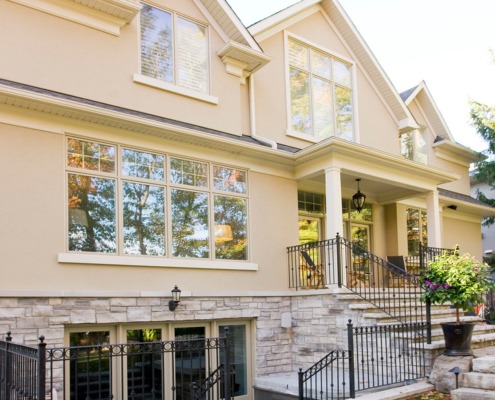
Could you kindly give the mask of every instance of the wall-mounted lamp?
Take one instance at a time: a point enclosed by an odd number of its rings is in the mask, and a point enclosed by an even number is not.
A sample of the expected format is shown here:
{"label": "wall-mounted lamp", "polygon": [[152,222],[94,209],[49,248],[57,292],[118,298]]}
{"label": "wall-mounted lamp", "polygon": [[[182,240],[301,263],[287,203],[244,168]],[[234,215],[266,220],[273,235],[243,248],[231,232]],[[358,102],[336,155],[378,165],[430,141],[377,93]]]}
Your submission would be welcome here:
{"label": "wall-mounted lamp", "polygon": [[360,190],[359,183],[361,179],[359,178],[357,179],[356,179],[358,186],[357,192],[353,195],[352,200],[355,207],[358,212],[361,212],[364,206],[366,198],[366,195],[360,192]]}
{"label": "wall-mounted lamp", "polygon": [[174,287],[175,288],[171,290],[172,296],[172,300],[169,301],[169,310],[174,312],[180,302],[180,299],[181,291],[176,284]]}

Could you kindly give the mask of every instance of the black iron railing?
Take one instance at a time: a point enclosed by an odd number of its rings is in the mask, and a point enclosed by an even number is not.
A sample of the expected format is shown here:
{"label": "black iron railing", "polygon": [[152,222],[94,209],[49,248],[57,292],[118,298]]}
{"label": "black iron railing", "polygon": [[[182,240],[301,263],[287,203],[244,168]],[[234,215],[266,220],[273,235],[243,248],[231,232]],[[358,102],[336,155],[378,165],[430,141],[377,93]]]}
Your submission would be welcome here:
{"label": "black iron railing", "polygon": [[350,348],[354,357],[356,391],[380,387],[422,378],[426,377],[426,363],[424,345],[424,339],[427,322],[417,322],[405,324],[398,324],[358,327],[353,327],[349,320],[348,331],[349,340],[353,342]]}
{"label": "black iron railing", "polygon": [[355,393],[353,379],[354,374],[350,373],[351,369],[349,365],[352,361],[352,356],[350,351],[338,351],[336,350],[331,352],[311,367],[305,371],[299,370],[298,377],[299,400],[310,399],[318,399],[318,400],[355,398]]}
{"label": "black iron railing", "polygon": [[305,371],[300,369],[298,375],[298,396],[299,400],[314,399],[321,400],[355,398],[356,392],[369,389],[401,383],[426,377],[427,372],[424,345],[424,332],[427,326],[427,322],[373,326],[354,327],[350,319],[347,325],[348,350],[333,350],[319,361]]}
{"label": "black iron railing", "polygon": [[53,399],[56,392],[57,398],[70,399],[109,399],[124,398],[136,400],[153,399],[196,400],[208,398],[214,400],[231,399],[235,385],[235,373],[230,361],[230,339],[227,331],[225,337],[154,342],[79,346],[47,349],[42,339],[38,348],[13,344],[9,333],[6,341],[0,341],[0,400],[29,399]]}
{"label": "black iron railing", "polygon": [[424,291],[420,283],[420,274],[426,270],[429,261],[446,252],[451,252],[455,250],[429,247],[419,244],[419,255],[415,257],[405,257],[403,266],[389,262],[371,253],[367,250],[337,235],[335,239],[314,242],[301,245],[288,247],[289,287],[299,289],[313,289],[322,288],[333,284],[346,287],[401,323],[412,323],[427,322],[426,337],[427,343],[431,343],[431,306],[428,302],[422,303],[420,298]]}
{"label": "black iron railing", "polygon": [[4,341],[0,341],[0,400],[29,399],[34,400],[41,399],[45,400],[45,352],[46,344],[42,335],[40,338],[40,342],[37,347],[33,347],[12,343],[11,332],[8,332]]}

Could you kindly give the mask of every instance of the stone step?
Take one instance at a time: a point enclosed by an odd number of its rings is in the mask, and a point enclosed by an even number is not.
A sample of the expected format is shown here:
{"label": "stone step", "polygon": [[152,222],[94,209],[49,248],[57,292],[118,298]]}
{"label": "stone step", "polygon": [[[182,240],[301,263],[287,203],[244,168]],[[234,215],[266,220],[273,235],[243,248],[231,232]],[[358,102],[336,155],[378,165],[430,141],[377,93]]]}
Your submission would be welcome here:
{"label": "stone step", "polygon": [[490,373],[495,374],[495,356],[493,355],[489,355],[473,359],[473,372],[488,373]]}
{"label": "stone step", "polygon": [[[482,334],[473,334],[471,344],[471,349],[477,349],[491,346],[495,346],[495,331],[494,333]],[[440,349],[445,347],[445,341],[443,337],[436,340],[432,340],[432,344],[424,344],[425,349],[428,350]]]}
{"label": "stone step", "polygon": [[495,391],[495,374],[489,373],[473,372],[463,373],[459,380],[462,380],[462,388],[472,388],[488,390]]}
{"label": "stone step", "polygon": [[495,392],[487,390],[472,388],[458,388],[460,389],[455,389],[450,392],[452,400],[490,400],[495,399]]}

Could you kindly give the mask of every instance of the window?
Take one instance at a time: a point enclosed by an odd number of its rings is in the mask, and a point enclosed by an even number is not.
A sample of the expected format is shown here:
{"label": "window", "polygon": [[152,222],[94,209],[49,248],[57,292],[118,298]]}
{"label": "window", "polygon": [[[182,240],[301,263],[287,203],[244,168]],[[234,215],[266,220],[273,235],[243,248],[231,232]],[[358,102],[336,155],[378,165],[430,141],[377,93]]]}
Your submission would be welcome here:
{"label": "window", "polygon": [[427,142],[426,138],[425,131],[416,129],[404,133],[400,135],[401,149],[401,153],[404,158],[424,164],[427,164]]}
{"label": "window", "polygon": [[105,144],[73,138],[67,138],[68,225],[68,251],[134,255],[186,257],[208,259],[247,260],[248,243],[247,238],[247,172],[235,168],[179,158],[115,145]]}
{"label": "window", "polygon": [[300,191],[298,191],[298,207],[299,211],[323,214],[324,212],[324,195],[322,194]]}
{"label": "window", "polygon": [[169,12],[144,4],[141,13],[140,23],[141,27],[141,73],[146,76],[203,93],[209,93],[209,72],[207,27]]}
{"label": "window", "polygon": [[425,210],[418,209],[414,208],[407,208],[406,212],[407,230],[408,248],[408,252],[409,256],[415,256],[419,255],[419,243],[422,242],[422,245],[427,246],[427,214]]}
{"label": "window", "polygon": [[352,87],[352,72],[349,64],[315,48],[292,39],[288,39],[288,48],[289,77],[290,95],[290,129],[294,132],[312,136],[316,139],[323,139],[333,136],[352,141],[354,139],[353,126]]}

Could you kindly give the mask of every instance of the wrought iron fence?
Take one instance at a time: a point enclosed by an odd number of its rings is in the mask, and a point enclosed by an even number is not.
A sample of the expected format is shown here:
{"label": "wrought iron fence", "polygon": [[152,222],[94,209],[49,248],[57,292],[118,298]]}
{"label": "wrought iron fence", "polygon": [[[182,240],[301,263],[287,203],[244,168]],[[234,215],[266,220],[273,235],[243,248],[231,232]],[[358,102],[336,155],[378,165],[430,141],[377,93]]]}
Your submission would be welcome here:
{"label": "wrought iron fence", "polygon": [[350,373],[353,369],[352,364],[353,360],[351,351],[338,351],[336,350],[331,352],[311,367],[305,371],[300,370],[298,376],[299,400],[309,399],[326,400],[334,399],[337,400],[355,397],[354,382],[353,383],[354,374]]}
{"label": "wrought iron fence", "polygon": [[347,325],[348,343],[348,350],[334,350],[305,371],[300,370],[298,374],[299,382],[298,400],[314,399],[319,400],[339,400],[349,398],[355,398],[356,392],[409,381],[424,378],[427,372],[424,344],[424,332],[427,322],[373,326],[354,327],[350,319]]}
{"label": "wrought iron fence", "polygon": [[353,327],[349,320],[348,329],[349,346],[354,357],[356,391],[380,387],[422,378],[426,377],[426,363],[424,345],[425,330],[427,326],[427,322],[417,322],[413,323],[358,327]]}
{"label": "wrought iron fence", "polygon": [[231,399],[236,384],[235,371],[230,360],[230,339],[227,331],[225,337],[153,342],[78,346],[46,349],[46,344],[41,341],[39,348],[13,344],[9,333],[6,341],[0,341],[0,400],[32,399],[52,399],[59,398],[75,400],[84,399],[115,399],[151,400],[170,399],[176,400]]}
{"label": "wrought iron fence", "polygon": [[33,347],[12,343],[11,332],[8,332],[5,340],[0,342],[0,400],[6,400],[27,399],[36,400],[45,398],[45,352],[46,344],[42,335],[40,338],[40,342],[37,347]]}

